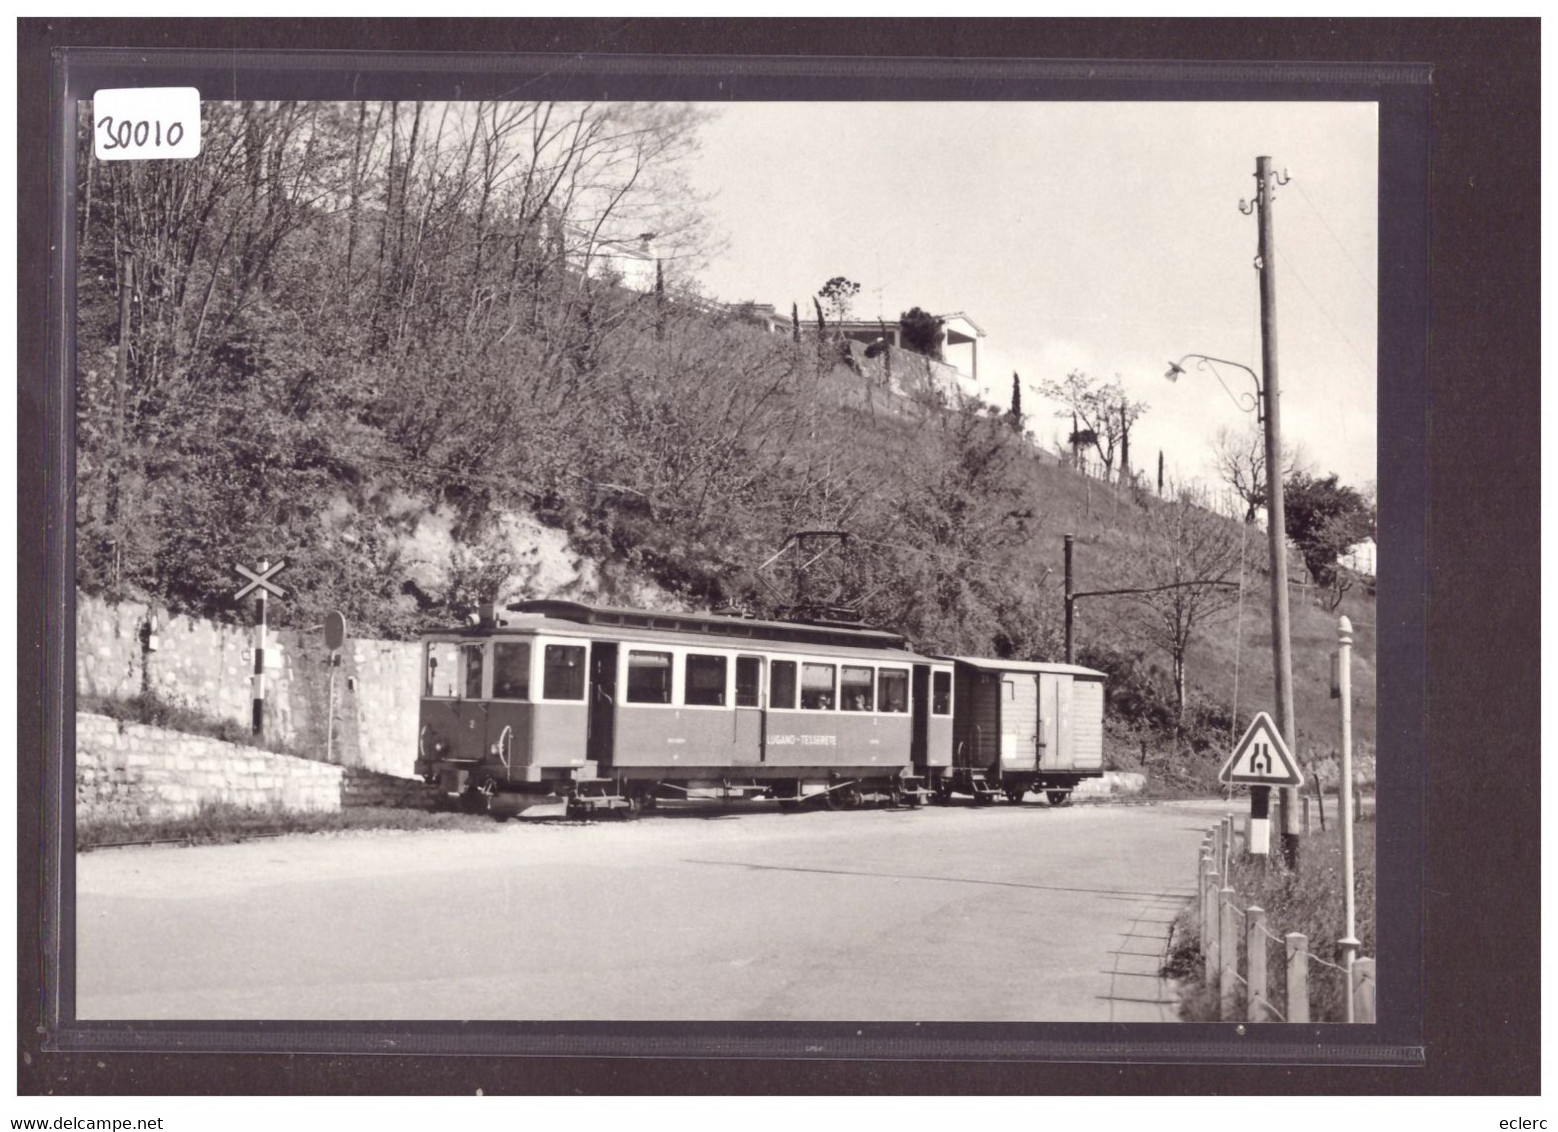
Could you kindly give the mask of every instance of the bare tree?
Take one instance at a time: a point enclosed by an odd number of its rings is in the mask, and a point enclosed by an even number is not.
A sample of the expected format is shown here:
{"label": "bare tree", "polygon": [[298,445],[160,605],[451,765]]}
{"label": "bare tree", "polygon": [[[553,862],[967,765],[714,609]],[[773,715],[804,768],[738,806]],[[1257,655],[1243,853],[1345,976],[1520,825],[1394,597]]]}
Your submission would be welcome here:
{"label": "bare tree", "polygon": [[1143,640],[1170,657],[1178,718],[1183,719],[1186,695],[1186,656],[1193,639],[1206,622],[1236,602],[1244,542],[1237,525],[1211,511],[1195,493],[1183,490],[1171,501],[1149,506],[1144,521],[1144,536],[1137,577],[1142,591],[1132,596],[1136,629]]}
{"label": "bare tree", "polygon": [[[1258,510],[1265,505],[1266,488],[1264,436],[1259,428],[1238,430],[1222,426],[1218,430],[1212,443],[1214,465],[1219,478],[1232,489],[1245,506],[1244,523],[1254,523]],[[1299,447],[1283,444],[1283,474],[1285,479],[1303,466],[1304,458]]]}
{"label": "bare tree", "polygon": [[1071,416],[1082,426],[1073,430],[1072,445],[1091,443],[1104,465],[1106,480],[1110,478],[1117,450],[1127,447],[1129,430],[1149,408],[1147,403],[1129,400],[1118,377],[1112,382],[1100,384],[1081,371],[1075,369],[1062,381],[1048,380],[1040,383],[1037,388],[1042,395],[1063,405],[1056,413],[1057,417]]}

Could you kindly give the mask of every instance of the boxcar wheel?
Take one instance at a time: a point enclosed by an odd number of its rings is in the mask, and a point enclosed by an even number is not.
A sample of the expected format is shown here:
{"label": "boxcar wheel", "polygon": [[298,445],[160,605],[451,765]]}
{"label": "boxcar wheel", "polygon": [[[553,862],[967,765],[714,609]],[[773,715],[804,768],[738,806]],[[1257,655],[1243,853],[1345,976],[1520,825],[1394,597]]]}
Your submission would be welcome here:
{"label": "boxcar wheel", "polygon": [[1052,806],[1061,806],[1068,805],[1070,801],[1070,792],[1062,790],[1051,790],[1047,792],[1048,803]]}
{"label": "boxcar wheel", "polygon": [[1026,791],[1019,788],[1008,788],[1003,791],[1007,801],[1013,804],[1019,804],[1023,801]]}

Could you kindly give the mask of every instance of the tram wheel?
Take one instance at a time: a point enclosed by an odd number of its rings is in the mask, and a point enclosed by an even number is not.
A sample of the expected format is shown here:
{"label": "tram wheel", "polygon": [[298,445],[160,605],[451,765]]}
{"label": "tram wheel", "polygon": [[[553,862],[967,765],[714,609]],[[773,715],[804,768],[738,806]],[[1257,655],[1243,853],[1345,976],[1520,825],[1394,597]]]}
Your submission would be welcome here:
{"label": "tram wheel", "polygon": [[1003,791],[1007,802],[1014,804],[1021,804],[1024,798],[1026,790],[1018,788],[1008,788]]}

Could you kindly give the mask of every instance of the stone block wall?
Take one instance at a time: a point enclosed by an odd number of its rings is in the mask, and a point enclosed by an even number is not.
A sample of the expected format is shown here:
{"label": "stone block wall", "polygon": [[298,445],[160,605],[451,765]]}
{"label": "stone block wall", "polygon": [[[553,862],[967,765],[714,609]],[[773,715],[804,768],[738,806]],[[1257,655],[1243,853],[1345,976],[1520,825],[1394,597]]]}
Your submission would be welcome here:
{"label": "stone block wall", "polygon": [[419,780],[379,774],[354,768],[344,768],[341,783],[341,804],[343,808],[370,806],[401,808],[433,809],[441,795],[438,787]]}
{"label": "stone block wall", "polygon": [[120,721],[89,713],[76,713],[76,783],[78,820],[108,819],[141,820],[194,816],[204,804],[219,803],[269,810],[334,812],[341,809],[343,768],[185,733]]}
{"label": "stone block wall", "polygon": [[[348,638],[335,670],[334,729],[329,734],[331,667],[320,633],[273,630],[267,648],[266,733],[312,759],[394,775],[411,776],[415,760],[420,686],[420,647],[415,643]],[[77,592],[77,694],[129,698],[145,690],[201,713],[247,725],[252,715],[253,629],[159,611],[138,602],[111,603]],[[155,649],[146,631],[155,616]]]}

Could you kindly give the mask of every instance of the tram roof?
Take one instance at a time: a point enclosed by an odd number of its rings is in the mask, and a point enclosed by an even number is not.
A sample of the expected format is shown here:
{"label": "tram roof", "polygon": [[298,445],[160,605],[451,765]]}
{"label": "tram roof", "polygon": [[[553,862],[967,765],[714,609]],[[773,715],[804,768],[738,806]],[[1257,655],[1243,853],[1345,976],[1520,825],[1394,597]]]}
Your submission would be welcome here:
{"label": "tram roof", "polygon": [[833,622],[788,622],[669,611],[654,611],[590,605],[560,600],[535,600],[510,604],[506,610],[517,615],[423,636],[455,635],[474,636],[519,632],[550,632],[594,638],[619,639],[687,645],[695,641],[722,648],[759,647],[795,652],[823,652],[838,655],[925,662],[937,659],[913,652],[902,635],[878,628]]}

